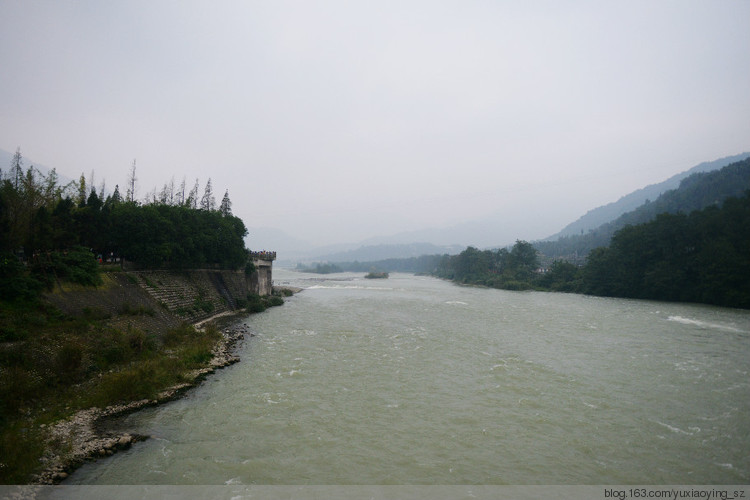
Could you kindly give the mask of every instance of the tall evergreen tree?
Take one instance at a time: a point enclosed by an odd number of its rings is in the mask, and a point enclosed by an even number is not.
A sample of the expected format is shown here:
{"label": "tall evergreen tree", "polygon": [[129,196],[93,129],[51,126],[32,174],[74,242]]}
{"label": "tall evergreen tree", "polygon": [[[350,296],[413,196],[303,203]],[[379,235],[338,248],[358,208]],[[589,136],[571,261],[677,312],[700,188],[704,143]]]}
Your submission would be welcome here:
{"label": "tall evergreen tree", "polygon": [[232,214],[231,208],[232,204],[229,198],[228,190],[226,190],[219,209],[220,213],[224,216],[228,216]]}
{"label": "tall evergreen tree", "polygon": [[85,177],[83,173],[82,173],[79,179],[78,188],[78,194],[76,200],[77,204],[81,207],[85,206],[87,197],[87,186]]}
{"label": "tall evergreen tree", "polygon": [[189,208],[198,209],[198,198],[199,184],[199,180],[197,177],[195,183],[188,195],[186,206]]}
{"label": "tall evergreen tree", "polygon": [[215,206],[215,200],[212,189],[211,179],[210,176],[205,187],[203,196],[202,196],[200,204],[200,210],[210,211],[214,210]]}
{"label": "tall evergreen tree", "polygon": [[22,156],[20,151],[20,147],[18,147],[15,153],[11,162],[10,179],[13,184],[14,188],[17,190],[21,189],[21,185],[23,178],[23,161]]}
{"label": "tall evergreen tree", "polygon": [[179,188],[176,194],[176,203],[174,204],[181,206],[185,204],[186,188],[186,180],[184,176],[179,187]]}
{"label": "tall evergreen tree", "polygon": [[126,201],[131,202],[135,202],[136,196],[136,184],[137,180],[136,173],[136,161],[134,158],[128,178],[127,183]]}
{"label": "tall evergreen tree", "polygon": [[116,185],[113,193],[111,198],[113,203],[119,203],[123,200],[122,199],[119,189],[119,185]]}

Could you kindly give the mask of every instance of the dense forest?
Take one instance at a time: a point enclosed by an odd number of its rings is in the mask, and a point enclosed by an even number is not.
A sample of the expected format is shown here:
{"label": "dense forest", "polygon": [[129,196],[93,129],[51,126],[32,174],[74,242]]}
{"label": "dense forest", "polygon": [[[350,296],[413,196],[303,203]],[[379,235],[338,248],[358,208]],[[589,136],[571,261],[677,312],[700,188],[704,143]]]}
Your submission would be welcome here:
{"label": "dense forest", "polygon": [[97,284],[97,262],[127,261],[140,268],[167,268],[171,269],[212,267],[236,269],[246,265],[247,257],[244,241],[247,231],[242,220],[232,215],[228,192],[217,208],[209,179],[202,197],[198,199],[198,184],[186,195],[183,183],[182,192],[165,187],[158,196],[155,191],[143,203],[135,199],[135,163],[132,169],[126,196],[122,197],[118,186],[106,198],[103,189],[98,192],[82,175],[79,182],[61,185],[54,170],[45,175],[32,167],[24,170],[22,156],[17,152],[8,170],[0,172],[0,291],[0,299],[32,297],[43,287],[61,278],[84,284]]}
{"label": "dense forest", "polygon": [[731,307],[750,308],[750,190],[742,198],[728,198],[719,206],[713,205],[686,215],[662,213],[652,221],[643,224],[626,226],[615,233],[609,245],[593,249],[584,265],[579,266],[566,261],[556,261],[547,269],[539,268],[539,253],[529,242],[519,241],[509,250],[480,250],[470,247],[458,255],[443,257],[434,275],[464,283],[516,290],[525,289],[576,292],[596,295],[674,301],[697,302]]}
{"label": "dense forest", "polygon": [[[89,304],[78,314],[66,314],[41,299],[41,292],[59,283],[69,290],[70,284],[97,285],[104,282],[100,270],[117,271],[123,263],[136,268],[212,268],[237,269],[247,265],[248,254],[243,241],[247,231],[241,220],[232,215],[228,192],[217,207],[209,178],[201,198],[197,182],[189,191],[173,182],[137,201],[134,163],[122,197],[118,186],[108,195],[103,185],[95,190],[93,177],[63,184],[53,170],[45,174],[32,167],[24,168],[22,155],[17,151],[9,168],[0,168],[0,484],[25,483],[45,465],[41,457],[63,456],[70,450],[67,441],[50,440],[47,425],[82,409],[155,398],[165,389],[190,380],[190,373],[207,366],[222,335],[214,325],[198,330],[187,324],[162,331],[147,325],[156,314],[155,309],[129,303],[125,298],[116,312],[100,308],[96,301]],[[269,305],[284,303],[280,297],[247,296],[247,312],[257,312]],[[127,326],[116,322],[125,317]]]}
{"label": "dense forest", "polygon": [[664,213],[688,213],[721,203],[725,198],[742,196],[746,190],[750,190],[750,157],[715,171],[696,173],[682,180],[678,188],[664,192],[655,201],[649,201],[637,208],[584,234],[565,236],[553,241],[534,242],[534,246],[547,258],[562,258],[570,262],[583,263],[589,253],[596,248],[609,245],[614,233],[628,225],[641,224],[652,220],[658,215]]}

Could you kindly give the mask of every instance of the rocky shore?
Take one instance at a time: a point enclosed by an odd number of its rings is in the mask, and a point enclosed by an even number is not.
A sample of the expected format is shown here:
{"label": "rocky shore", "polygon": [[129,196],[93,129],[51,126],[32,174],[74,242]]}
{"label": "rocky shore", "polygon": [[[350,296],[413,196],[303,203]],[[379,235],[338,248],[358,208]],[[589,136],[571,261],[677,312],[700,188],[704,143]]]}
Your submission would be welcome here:
{"label": "rocky shore", "polygon": [[[148,436],[126,434],[116,434],[103,430],[102,422],[108,419],[119,417],[146,407],[157,405],[175,399],[188,389],[197,385],[209,374],[239,361],[239,357],[233,354],[236,344],[248,335],[253,336],[245,325],[236,325],[222,330],[222,338],[213,349],[212,358],[208,366],[192,372],[188,375],[189,381],[169,388],[161,393],[154,399],[145,399],[120,405],[109,406],[105,408],[91,408],[79,411],[69,418],[48,427],[49,441],[48,452],[41,459],[44,465],[44,470],[33,478],[32,484],[57,484],[66,479],[69,474],[86,462],[111,455],[120,450],[127,449],[135,442],[145,440]],[[65,453],[56,454],[49,450],[67,449]]]}

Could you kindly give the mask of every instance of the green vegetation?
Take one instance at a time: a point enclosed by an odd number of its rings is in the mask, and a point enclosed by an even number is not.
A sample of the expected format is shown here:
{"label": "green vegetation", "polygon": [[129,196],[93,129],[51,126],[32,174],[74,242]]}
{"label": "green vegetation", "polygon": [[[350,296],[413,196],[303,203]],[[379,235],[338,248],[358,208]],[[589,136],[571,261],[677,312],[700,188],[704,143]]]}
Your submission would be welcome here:
{"label": "green vegetation", "polygon": [[282,305],[284,302],[282,296],[287,294],[281,293],[268,296],[262,296],[255,294],[248,294],[245,308],[247,312],[252,313],[264,312],[268,308]]}
{"label": "green vegetation", "polygon": [[[22,170],[22,157],[18,151],[8,171],[0,171],[0,484],[26,483],[41,466],[40,458],[49,445],[45,427],[82,409],[155,397],[160,391],[192,379],[188,372],[206,366],[221,335],[212,325],[201,331],[187,324],[157,336],[138,327],[157,314],[153,307],[122,302],[116,312],[104,311],[91,303],[77,316],[66,316],[43,300],[44,289],[102,286],[101,269],[120,270],[123,260],[139,268],[187,269],[204,267],[255,271],[243,242],[247,232],[243,222],[232,214],[227,192],[217,210],[208,184],[199,206],[196,185],[187,197],[175,194],[174,185],[142,204],[135,200],[135,164],[132,169],[126,200],[120,196],[118,186],[110,196],[87,187],[83,175],[78,183],[61,186],[54,171],[45,176],[32,168]],[[210,314],[215,304],[202,295],[189,307]],[[256,302],[265,308],[284,302],[281,297],[264,298]],[[145,286],[157,290],[164,284],[144,278]],[[57,442],[53,454],[65,453],[65,445]],[[136,285],[139,278],[128,273],[127,280]]]}
{"label": "green vegetation", "polygon": [[372,271],[370,272],[364,276],[364,278],[369,279],[385,279],[389,278],[389,272],[384,272]]}
{"label": "green vegetation", "polygon": [[100,285],[98,262],[102,264],[127,261],[140,268],[188,269],[206,267],[228,269],[241,269],[248,263],[248,254],[243,242],[247,232],[242,220],[232,215],[227,193],[219,210],[211,203],[210,179],[199,209],[197,201],[197,183],[188,197],[177,196],[165,186],[161,196],[153,195],[148,203],[140,203],[134,199],[134,169],[127,199],[123,200],[117,186],[113,194],[104,197],[104,191],[88,188],[84,177],[77,183],[61,186],[54,170],[45,176],[32,167],[24,171],[22,155],[17,151],[9,170],[0,172],[0,300],[28,300],[61,280],[87,285]]}
{"label": "green vegetation", "polygon": [[750,186],[750,157],[716,171],[694,174],[684,179],[678,189],[672,190],[588,234],[561,238],[557,241],[530,243],[518,240],[511,249],[483,250],[471,247],[456,255],[427,255],[414,259],[392,259],[375,262],[335,263],[340,269],[348,271],[366,271],[372,268],[429,274],[462,283],[514,290],[541,290],[660,300],[696,302],[732,307],[750,308]]}
{"label": "green vegetation", "polygon": [[616,233],[610,246],[597,249],[589,255],[588,262],[582,270],[583,292],[597,295],[705,303],[733,307],[750,308],[750,204],[750,191],[744,197],[726,199],[721,208],[712,207],[689,214],[661,214],[654,221],[636,226],[628,226]]}
{"label": "green vegetation", "polygon": [[498,288],[517,290],[529,289],[534,287],[533,276],[539,265],[539,259],[536,251],[532,245],[525,241],[517,241],[510,251],[505,249],[481,251],[471,246],[456,256],[443,256],[434,275],[443,278],[466,284],[475,284]]}
{"label": "green vegetation", "polygon": [[423,274],[436,272],[438,266],[443,257],[440,255],[423,255],[418,257],[400,258],[393,258],[367,262],[361,262],[357,261],[349,262],[336,262],[335,265],[343,271],[356,272],[368,272],[374,268],[387,270],[390,272],[402,272]]}
{"label": "green vegetation", "polygon": [[303,272],[321,274],[329,274],[343,272],[341,268],[335,264],[327,263],[317,263],[313,266],[304,266],[298,263],[297,270]]}
{"label": "green vegetation", "polygon": [[[40,466],[39,458],[44,451],[47,437],[42,426],[72,414],[76,411],[94,406],[100,407],[145,398],[154,398],[158,392],[186,380],[187,371],[204,366],[211,356],[211,350],[221,335],[214,327],[199,331],[188,325],[168,331],[161,339],[135,327],[119,330],[109,327],[96,311],[80,317],[68,317],[41,303],[18,303],[0,302],[0,330],[3,334],[0,350],[0,476],[0,484],[24,483]],[[141,313],[131,308],[126,314]]]}
{"label": "green vegetation", "polygon": [[481,251],[471,246],[457,256],[444,256],[434,275],[461,283],[515,290],[531,289],[583,293],[595,295],[672,301],[697,302],[731,307],[750,308],[750,191],[743,198],[727,198],[721,207],[712,206],[689,214],[661,214],[648,223],[626,227],[616,232],[609,247],[599,247],[591,252],[585,265],[580,266],[564,261],[554,261],[548,269],[539,268],[540,256],[531,244],[519,240],[510,251],[506,249]]}

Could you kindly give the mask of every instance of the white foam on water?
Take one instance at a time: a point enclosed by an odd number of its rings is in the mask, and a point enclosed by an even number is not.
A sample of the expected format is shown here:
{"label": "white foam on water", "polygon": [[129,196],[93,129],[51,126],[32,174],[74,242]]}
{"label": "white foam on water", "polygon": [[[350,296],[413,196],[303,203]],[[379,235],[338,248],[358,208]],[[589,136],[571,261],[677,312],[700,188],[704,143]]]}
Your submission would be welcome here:
{"label": "white foam on water", "polygon": [[[694,432],[690,432],[686,431],[674,426],[664,423],[660,421],[653,421],[656,423],[664,427],[677,434],[691,435],[691,436],[695,434],[695,430]],[[697,431],[700,431],[700,429],[696,427],[692,427],[689,429],[697,429]]]}
{"label": "white foam on water", "polygon": [[302,334],[309,336],[313,336],[318,334],[315,330],[299,329],[293,329],[291,333],[296,335],[301,334]]}
{"label": "white foam on water", "polygon": [[451,301],[447,301],[445,302],[446,304],[457,305],[468,305],[468,303],[462,301],[458,301],[452,300]]}
{"label": "white foam on water", "polygon": [[391,291],[395,289],[392,287],[372,286],[354,285],[314,285],[307,288],[308,290],[321,289],[353,290],[376,290]]}
{"label": "white foam on water", "polygon": [[715,329],[733,332],[738,333],[749,333],[745,331],[731,326],[714,323],[707,322],[680,316],[669,316],[667,320],[687,325],[697,326],[702,328],[706,328]]}

